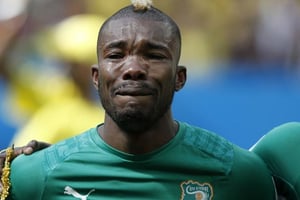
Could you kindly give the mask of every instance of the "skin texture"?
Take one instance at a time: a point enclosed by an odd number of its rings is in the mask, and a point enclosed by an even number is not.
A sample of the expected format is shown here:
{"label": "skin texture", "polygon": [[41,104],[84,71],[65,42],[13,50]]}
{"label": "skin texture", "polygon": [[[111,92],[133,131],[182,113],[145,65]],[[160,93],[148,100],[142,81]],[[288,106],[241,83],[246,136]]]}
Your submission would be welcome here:
{"label": "skin texture", "polygon": [[178,49],[180,44],[174,37],[171,32],[168,24],[162,22],[149,20],[145,21],[134,18],[127,17],[109,22],[99,38],[98,47],[98,66],[93,65],[92,70],[93,82],[99,94],[103,106],[106,111],[104,125],[100,127],[98,131],[102,138],[110,145],[122,151],[133,154],[141,154],[149,152],[167,143],[176,133],[178,127],[176,122],[174,122],[170,108],[175,91],[179,90],[184,86],[186,79],[186,69],[178,64],[179,53]]}

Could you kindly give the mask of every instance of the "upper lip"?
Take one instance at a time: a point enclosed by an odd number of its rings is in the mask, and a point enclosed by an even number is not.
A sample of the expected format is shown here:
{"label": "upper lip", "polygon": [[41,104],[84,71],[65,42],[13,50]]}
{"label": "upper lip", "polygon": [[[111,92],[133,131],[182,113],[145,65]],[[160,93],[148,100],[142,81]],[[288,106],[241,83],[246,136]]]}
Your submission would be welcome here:
{"label": "upper lip", "polygon": [[141,96],[154,95],[156,92],[156,90],[148,85],[149,84],[141,83],[124,83],[119,85],[118,85],[114,91],[115,96],[116,95],[129,96]]}

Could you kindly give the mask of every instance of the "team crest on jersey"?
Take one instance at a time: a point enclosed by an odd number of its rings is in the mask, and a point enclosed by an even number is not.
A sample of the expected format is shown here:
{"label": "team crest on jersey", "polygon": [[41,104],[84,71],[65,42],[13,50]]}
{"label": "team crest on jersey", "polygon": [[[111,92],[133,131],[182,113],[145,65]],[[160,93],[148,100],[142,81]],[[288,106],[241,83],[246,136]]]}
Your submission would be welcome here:
{"label": "team crest on jersey", "polygon": [[212,200],[213,196],[213,190],[212,186],[208,183],[202,183],[202,184],[196,181],[189,180],[182,183],[181,184],[181,191],[182,191],[180,200]]}

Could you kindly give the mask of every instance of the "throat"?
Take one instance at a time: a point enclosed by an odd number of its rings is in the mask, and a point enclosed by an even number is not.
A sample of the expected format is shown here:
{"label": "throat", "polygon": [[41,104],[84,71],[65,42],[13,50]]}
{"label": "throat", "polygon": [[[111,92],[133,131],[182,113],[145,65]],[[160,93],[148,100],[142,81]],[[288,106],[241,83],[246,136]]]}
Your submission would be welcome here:
{"label": "throat", "polygon": [[160,148],[174,138],[178,130],[178,126],[177,122],[172,122],[172,126],[166,126],[162,129],[153,129],[146,131],[138,133],[139,132],[132,133],[128,133],[121,130],[117,128],[113,130],[111,128],[109,131],[106,129],[106,125],[99,127],[98,132],[105,142],[109,145],[125,153],[136,155],[140,155],[152,152]]}

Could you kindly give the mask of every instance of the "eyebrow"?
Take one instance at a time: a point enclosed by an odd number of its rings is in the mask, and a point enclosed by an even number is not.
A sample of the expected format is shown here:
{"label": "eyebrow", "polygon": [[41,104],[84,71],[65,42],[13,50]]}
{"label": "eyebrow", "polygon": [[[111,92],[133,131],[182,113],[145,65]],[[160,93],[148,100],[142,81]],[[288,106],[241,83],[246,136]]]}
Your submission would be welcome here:
{"label": "eyebrow", "polygon": [[[169,48],[165,45],[163,45],[159,43],[148,41],[143,44],[142,43],[142,48],[145,48],[151,50],[161,50],[165,52],[170,56],[172,56],[172,53],[171,53]],[[103,49],[105,50],[110,49],[117,48],[124,49],[128,45],[126,41],[120,40],[116,41],[115,41],[108,43],[110,44],[105,45]]]}
{"label": "eyebrow", "polygon": [[169,56],[171,58],[173,57],[171,52],[167,45],[166,45],[156,42],[146,41],[148,42],[145,42],[142,46],[142,48],[145,48],[151,50],[149,51],[154,50],[160,50],[166,53],[168,57]]}
{"label": "eyebrow", "polygon": [[163,50],[167,52],[169,52],[169,48],[167,46],[152,42],[149,42],[145,43],[145,45],[142,45],[146,48],[157,50]]}
{"label": "eyebrow", "polygon": [[103,49],[119,48],[123,48],[126,47],[126,42],[124,41],[114,41],[110,43],[106,45],[105,45]]}

